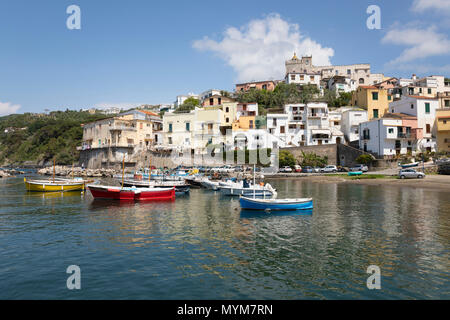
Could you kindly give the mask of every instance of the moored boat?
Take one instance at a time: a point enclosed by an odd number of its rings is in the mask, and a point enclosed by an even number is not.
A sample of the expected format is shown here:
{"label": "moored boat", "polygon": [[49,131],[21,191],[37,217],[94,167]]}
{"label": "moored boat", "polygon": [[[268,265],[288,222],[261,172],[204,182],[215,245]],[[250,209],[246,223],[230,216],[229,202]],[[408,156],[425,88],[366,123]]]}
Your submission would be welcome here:
{"label": "moored boat", "polygon": [[403,164],[399,165],[403,168],[417,167],[419,164],[419,162],[412,162],[414,163]]}
{"label": "moored boat", "polygon": [[92,195],[96,199],[108,199],[126,201],[136,201],[163,200],[171,200],[175,199],[175,188],[135,188],[111,186],[89,185],[88,188]]}
{"label": "moored boat", "polygon": [[313,198],[283,199],[257,199],[248,197],[240,196],[240,205],[242,209],[251,210],[275,211],[279,210],[283,211],[294,210],[308,210],[313,208]]}
{"label": "moored boat", "polygon": [[81,191],[85,189],[85,181],[77,179],[73,180],[64,179],[56,180],[29,180],[24,177],[25,186],[28,191],[45,192],[58,192],[77,191]]}
{"label": "moored boat", "polygon": [[363,172],[361,171],[349,171],[348,174],[348,176],[358,176],[363,174]]}
{"label": "moored boat", "polygon": [[190,186],[184,182],[182,181],[152,181],[132,180],[124,180],[123,185],[123,187],[149,188],[155,188],[153,187],[164,188],[170,188],[174,187],[175,189],[176,194],[182,194],[189,193],[190,191]]}

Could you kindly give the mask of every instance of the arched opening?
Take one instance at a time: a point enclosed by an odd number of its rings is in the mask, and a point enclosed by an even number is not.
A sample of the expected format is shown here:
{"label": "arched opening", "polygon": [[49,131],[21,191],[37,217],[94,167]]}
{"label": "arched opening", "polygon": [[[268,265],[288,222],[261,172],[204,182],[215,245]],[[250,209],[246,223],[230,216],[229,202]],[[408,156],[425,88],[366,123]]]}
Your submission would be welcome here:
{"label": "arched opening", "polygon": [[359,84],[364,84],[364,78],[360,78],[359,80]]}
{"label": "arched opening", "polygon": [[337,137],[336,140],[336,144],[340,144],[341,142],[341,137]]}

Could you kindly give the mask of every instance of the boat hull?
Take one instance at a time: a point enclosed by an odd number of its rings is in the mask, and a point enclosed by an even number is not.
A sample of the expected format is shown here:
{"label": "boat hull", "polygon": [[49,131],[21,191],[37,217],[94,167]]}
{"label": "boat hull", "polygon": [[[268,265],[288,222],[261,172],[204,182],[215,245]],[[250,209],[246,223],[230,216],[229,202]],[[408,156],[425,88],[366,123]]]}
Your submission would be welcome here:
{"label": "boat hull", "polygon": [[103,186],[88,186],[88,188],[95,199],[107,199],[125,201],[150,201],[171,200],[175,199],[175,188],[141,188],[143,189],[133,188],[107,187]]}
{"label": "boat hull", "polygon": [[363,174],[363,172],[361,171],[351,171],[353,172],[348,172],[348,176],[358,176]]}
{"label": "boat hull", "polygon": [[418,163],[412,163],[410,164],[406,164],[400,166],[403,168],[407,168],[416,167],[420,164]]}
{"label": "boat hull", "polygon": [[85,184],[84,182],[74,183],[42,182],[25,181],[25,185],[27,190],[29,191],[36,192],[60,192],[77,191],[81,191],[85,189]]}
{"label": "boat hull", "polygon": [[178,194],[185,194],[190,192],[190,186],[186,184],[185,184],[181,181],[172,181],[174,182],[166,181],[149,182],[147,181],[137,181],[125,180],[123,184],[124,187],[149,188],[147,187],[166,188],[170,188],[174,187],[175,189],[175,193]]}
{"label": "boat hull", "polygon": [[265,189],[258,189],[254,190],[250,188],[239,188],[221,187],[220,190],[221,194],[227,196],[244,196],[253,197],[254,195],[257,197],[265,197],[269,198],[273,196],[273,192],[269,190]]}
{"label": "boat hull", "polygon": [[301,201],[283,202],[279,200],[274,200],[272,201],[268,200],[262,201],[257,199],[253,199],[245,197],[240,197],[240,204],[242,209],[247,210],[275,211],[305,210],[313,209],[313,199],[305,199]]}

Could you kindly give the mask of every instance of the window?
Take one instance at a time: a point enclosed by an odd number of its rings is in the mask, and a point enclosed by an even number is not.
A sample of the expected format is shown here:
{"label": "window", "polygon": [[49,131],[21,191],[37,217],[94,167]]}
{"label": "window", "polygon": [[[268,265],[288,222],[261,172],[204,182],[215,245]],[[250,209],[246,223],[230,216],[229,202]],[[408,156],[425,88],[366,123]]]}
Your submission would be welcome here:
{"label": "window", "polygon": [[300,75],[300,80],[304,80],[304,75]]}
{"label": "window", "polygon": [[359,84],[364,84],[364,78],[360,78],[359,80]]}
{"label": "window", "polygon": [[427,89],[428,94],[431,94],[432,93],[432,89],[430,88]]}
{"label": "window", "polygon": [[411,104],[411,109],[414,109],[414,104]]}
{"label": "window", "polygon": [[218,97],[218,105],[221,105],[221,101],[222,102],[220,97],[219,99]]}
{"label": "window", "polygon": [[292,81],[295,80],[295,75],[291,75],[291,79]]}
{"label": "window", "polygon": [[374,100],[378,100],[378,92],[372,92],[372,99]]}
{"label": "window", "polygon": [[428,103],[425,103],[425,113],[429,114],[430,112],[430,103],[426,102]]}
{"label": "window", "polygon": [[338,75],[339,74],[338,70],[335,70],[335,74]]}
{"label": "window", "polygon": [[214,105],[214,100],[215,99],[211,98],[209,99],[209,103],[211,106]]}
{"label": "window", "polygon": [[419,93],[422,93],[422,88],[419,88]]}
{"label": "window", "polygon": [[379,115],[378,110],[379,109],[373,109],[373,118],[378,118]]}
{"label": "window", "polygon": [[252,129],[253,129],[253,120],[250,120],[249,123],[249,128]]}
{"label": "window", "polygon": [[351,75],[351,69],[347,69],[347,74],[350,75]]}
{"label": "window", "polygon": [[186,127],[186,131],[188,131],[189,133],[190,129],[190,124],[188,121],[185,125]]}
{"label": "window", "polygon": [[431,128],[430,124],[426,124],[426,133],[431,133]]}
{"label": "window", "polygon": [[273,126],[277,126],[277,119],[275,118],[273,118]]}
{"label": "window", "polygon": [[213,124],[208,124],[208,130],[213,130]]}
{"label": "window", "polygon": [[388,100],[392,100],[392,96],[390,95],[388,95]]}
{"label": "window", "polygon": [[267,90],[267,85],[265,84],[263,84],[262,87],[263,90]]}
{"label": "window", "polygon": [[226,123],[229,123],[229,118],[226,118]]}
{"label": "window", "polygon": [[392,134],[393,132],[394,134],[394,129],[393,128],[389,128],[388,131],[388,133]]}
{"label": "window", "polygon": [[173,126],[172,128],[172,123],[169,123],[169,127],[168,132],[172,132]]}
{"label": "window", "polygon": [[226,107],[226,113],[229,113],[229,107]]}
{"label": "window", "polygon": [[140,129],[143,129],[143,123],[140,123]]}
{"label": "window", "polygon": [[391,112],[394,113],[395,113],[394,108],[392,108]]}
{"label": "window", "polygon": [[314,81],[314,76],[310,76],[310,81]]}
{"label": "window", "polygon": [[285,133],[285,126],[281,126],[280,129],[280,133]]}
{"label": "window", "polygon": [[447,124],[447,120],[443,120],[443,124]]}
{"label": "window", "polygon": [[168,137],[168,144],[172,144],[173,142],[172,141],[172,137]]}
{"label": "window", "polygon": [[450,100],[444,100],[444,103],[445,107],[449,107],[450,105]]}

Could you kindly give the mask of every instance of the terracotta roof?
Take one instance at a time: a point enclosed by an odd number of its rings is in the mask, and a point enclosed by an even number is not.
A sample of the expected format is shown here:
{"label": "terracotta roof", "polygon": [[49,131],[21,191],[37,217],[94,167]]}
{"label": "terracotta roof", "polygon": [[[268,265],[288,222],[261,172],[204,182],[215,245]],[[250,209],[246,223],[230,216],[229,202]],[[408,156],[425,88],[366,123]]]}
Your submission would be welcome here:
{"label": "terracotta roof", "polygon": [[367,89],[379,89],[377,87],[372,85],[373,86],[359,86],[360,88]]}
{"label": "terracotta roof", "polygon": [[419,99],[433,100],[437,100],[437,98],[429,97],[421,96],[413,95],[409,95],[407,96],[412,98]]}
{"label": "terracotta roof", "polygon": [[159,117],[159,115],[153,112],[144,110],[137,110],[148,115],[155,116]]}

